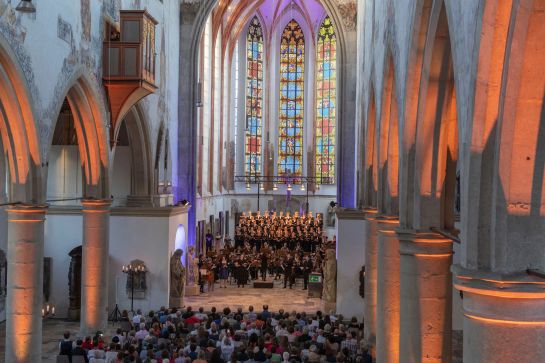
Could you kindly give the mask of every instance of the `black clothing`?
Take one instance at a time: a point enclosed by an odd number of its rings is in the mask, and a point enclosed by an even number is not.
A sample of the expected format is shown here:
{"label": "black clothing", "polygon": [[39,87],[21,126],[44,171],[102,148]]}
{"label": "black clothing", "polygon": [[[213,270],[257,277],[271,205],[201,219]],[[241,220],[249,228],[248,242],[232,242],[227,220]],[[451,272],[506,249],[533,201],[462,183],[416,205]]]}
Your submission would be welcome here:
{"label": "black clothing", "polygon": [[73,342],[70,340],[62,340],[60,344],[60,350],[59,355],[65,355],[72,356],[72,350]]}
{"label": "black clothing", "polygon": [[268,267],[268,262],[267,257],[264,253],[261,257],[261,273],[262,281],[265,281]]}
{"label": "black clothing", "polygon": [[83,356],[86,363],[90,362],[89,361],[88,356],[86,350],[79,346],[76,346],[72,351],[72,357],[77,356]]}

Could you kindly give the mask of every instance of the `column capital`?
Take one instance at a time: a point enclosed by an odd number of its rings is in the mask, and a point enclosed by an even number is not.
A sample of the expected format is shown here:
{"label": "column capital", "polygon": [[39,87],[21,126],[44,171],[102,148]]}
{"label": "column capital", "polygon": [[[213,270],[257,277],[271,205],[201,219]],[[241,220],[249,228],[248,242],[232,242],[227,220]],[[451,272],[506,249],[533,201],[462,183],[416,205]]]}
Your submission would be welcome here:
{"label": "column capital", "polygon": [[472,270],[466,269],[459,265],[453,265],[451,268],[454,278],[454,285],[458,290],[480,295],[517,299],[545,299],[545,279],[530,275],[525,272],[514,273],[510,274],[503,274],[490,271],[476,270]]}
{"label": "column capital", "polygon": [[83,208],[83,212],[93,210],[100,210],[109,211],[112,201],[111,199],[100,199],[90,198],[86,198],[81,201]]}
{"label": "column capital", "polygon": [[420,231],[400,228],[395,231],[399,235],[400,246],[400,254],[404,255],[425,256],[438,256],[449,257],[453,254],[452,247],[453,241],[437,233],[429,231]]}
{"label": "column capital", "polygon": [[47,211],[48,207],[47,205],[36,204],[17,204],[9,206],[5,209],[8,214],[8,222],[15,222],[19,220],[29,221],[34,220],[42,223],[45,219],[45,215]]}

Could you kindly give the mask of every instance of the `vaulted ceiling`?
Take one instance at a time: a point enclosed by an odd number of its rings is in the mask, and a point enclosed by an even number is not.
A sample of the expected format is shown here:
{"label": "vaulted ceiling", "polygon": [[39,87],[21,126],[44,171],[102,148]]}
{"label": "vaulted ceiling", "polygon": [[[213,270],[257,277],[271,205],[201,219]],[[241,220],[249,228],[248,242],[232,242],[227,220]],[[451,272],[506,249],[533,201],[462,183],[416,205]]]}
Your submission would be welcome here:
{"label": "vaulted ceiling", "polygon": [[[302,15],[310,28],[314,28],[325,17],[326,12],[319,0],[220,0],[217,6],[211,14],[212,22],[213,39],[215,40],[219,31],[222,35],[222,55],[229,51],[229,59],[235,45],[235,41],[253,16],[257,14],[260,18],[264,29],[265,37],[270,39],[272,35],[270,30],[275,28],[278,22],[286,12],[297,12]],[[311,38],[314,39],[314,34],[311,34]]]}

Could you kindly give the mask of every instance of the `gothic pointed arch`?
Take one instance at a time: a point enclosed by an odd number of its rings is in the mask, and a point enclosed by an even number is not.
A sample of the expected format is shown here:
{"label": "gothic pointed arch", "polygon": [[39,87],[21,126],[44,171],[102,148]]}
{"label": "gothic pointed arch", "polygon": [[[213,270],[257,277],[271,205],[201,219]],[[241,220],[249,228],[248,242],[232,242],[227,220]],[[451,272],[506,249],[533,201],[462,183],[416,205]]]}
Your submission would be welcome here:
{"label": "gothic pointed arch", "polygon": [[336,137],[337,99],[337,38],[333,22],[328,15],[322,22],[318,31],[316,54],[316,105],[315,134],[315,155],[317,183],[322,184],[333,184],[335,179]]}
{"label": "gothic pointed arch", "polygon": [[247,33],[246,40],[247,68],[247,76],[246,83],[247,87],[246,102],[246,120],[244,165],[245,174],[249,176],[261,175],[262,171],[262,153],[263,117],[263,90],[264,86],[263,51],[263,28],[256,14],[250,22]]}
{"label": "gothic pointed arch", "polygon": [[302,176],[303,172],[303,152],[304,106],[305,48],[305,38],[301,27],[296,20],[292,18],[283,30],[280,46],[280,92],[278,138],[278,175]]}

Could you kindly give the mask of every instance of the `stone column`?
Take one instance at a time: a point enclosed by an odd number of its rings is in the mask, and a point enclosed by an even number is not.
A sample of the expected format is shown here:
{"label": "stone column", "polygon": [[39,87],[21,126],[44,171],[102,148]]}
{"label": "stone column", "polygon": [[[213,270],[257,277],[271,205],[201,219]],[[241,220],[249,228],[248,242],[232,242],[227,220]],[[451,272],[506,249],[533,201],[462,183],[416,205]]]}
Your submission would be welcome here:
{"label": "stone column", "polygon": [[82,255],[82,266],[81,285],[82,289],[81,298],[81,325],[80,334],[85,335],[94,333],[97,331],[104,331],[107,325],[108,311],[108,273],[109,251],[109,234],[110,200],[87,199],[82,201],[83,209],[83,232]]}
{"label": "stone column", "polygon": [[399,241],[395,229],[400,225],[397,219],[386,220],[381,222],[379,226],[377,248],[377,308],[376,331],[376,362],[395,363],[399,362],[399,344],[400,274]]}
{"label": "stone column", "polygon": [[463,358],[464,363],[483,362],[545,362],[545,283],[542,278],[521,274],[506,276],[490,272],[465,270],[459,266],[453,266],[452,270],[455,276],[454,283],[456,288],[463,292],[464,327]]}
{"label": "stone column", "polygon": [[450,269],[452,258],[452,241],[438,234],[429,232],[403,231],[398,231],[400,244],[400,333],[399,362],[404,363],[430,362],[451,362],[452,350],[452,281]]}
{"label": "stone column", "polygon": [[365,251],[365,280],[364,284],[365,288],[364,307],[364,337],[370,344],[374,346],[376,341],[376,308],[377,298],[376,294],[377,290],[377,232],[376,211],[369,210],[365,219],[363,232]]}
{"label": "stone column", "polygon": [[40,362],[42,346],[42,320],[41,311],[43,304],[43,268],[44,246],[44,226],[46,207],[34,205],[21,205],[8,208],[8,255],[7,260],[8,266],[6,308],[6,362]]}
{"label": "stone column", "polygon": [[337,246],[337,260],[343,262],[337,264],[336,312],[347,317],[355,316],[361,321],[363,317],[363,312],[364,301],[360,294],[360,272],[365,263],[365,249],[363,237],[364,226],[363,226],[365,214],[362,210],[353,209],[337,208],[336,212],[337,222],[336,226]]}

